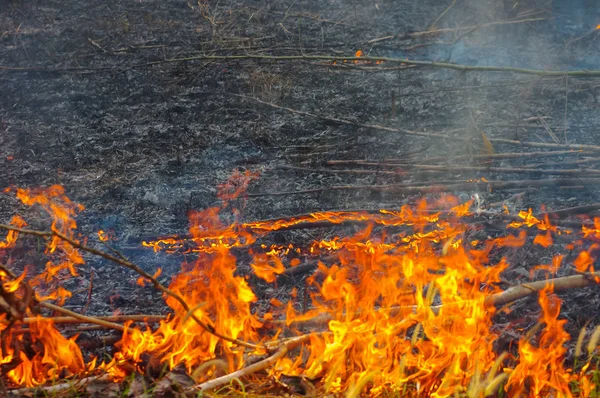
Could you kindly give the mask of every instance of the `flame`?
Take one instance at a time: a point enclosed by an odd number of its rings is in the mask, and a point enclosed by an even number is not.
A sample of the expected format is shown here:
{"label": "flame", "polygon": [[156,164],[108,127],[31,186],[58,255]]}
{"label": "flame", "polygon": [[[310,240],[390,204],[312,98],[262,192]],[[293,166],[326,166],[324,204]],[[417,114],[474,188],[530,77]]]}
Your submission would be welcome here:
{"label": "flame", "polygon": [[244,173],[236,169],[225,183],[218,185],[218,192],[217,197],[226,202],[236,199],[245,193],[251,181],[255,180],[260,174],[260,173],[247,170]]}
{"label": "flame", "polygon": [[545,327],[539,339],[539,346],[535,346],[525,339],[519,341],[519,363],[510,373],[506,390],[512,396],[521,396],[525,394],[536,397],[546,395],[549,390],[557,392],[562,396],[572,396],[568,385],[572,377],[563,364],[564,356],[567,350],[564,345],[570,338],[569,334],[564,331],[565,320],[558,320],[561,302],[557,297],[552,295],[553,286],[541,291],[539,297],[539,303],[542,310],[542,321]]}
{"label": "flame", "polygon": [[97,233],[99,241],[103,242],[107,242],[108,241],[113,240],[113,238],[112,234],[103,230],[99,230]]}
{"label": "flame", "polygon": [[[0,242],[0,250],[3,249],[13,248],[15,245],[19,235],[18,231],[9,230],[4,242]],[[10,224],[16,227],[21,228],[27,225],[26,221],[18,215],[12,217]]]}
{"label": "flame", "polygon": [[[12,383],[31,387],[61,378],[103,371],[121,381],[134,364],[142,372],[144,354],[150,354],[171,368],[182,365],[200,382],[215,377],[216,370],[208,366],[204,372],[193,371],[217,359],[225,359],[229,373],[247,366],[249,356],[266,354],[260,349],[252,353],[207,332],[191,315],[219,333],[259,345],[287,334],[301,333],[304,320],[326,319],[322,333],[313,333],[299,352],[280,359],[271,369],[271,376],[297,375],[317,382],[328,395],[351,390],[373,396],[410,391],[416,395],[445,397],[458,395],[483,396],[500,387],[510,396],[571,395],[569,384],[579,380],[582,391],[592,392],[595,384],[584,372],[578,373],[564,365],[568,336],[559,317],[561,304],[550,285],[538,295],[543,329],[536,336],[525,333],[513,354],[497,352],[494,347],[499,336],[492,326],[496,308],[488,302],[490,296],[501,292],[501,273],[511,265],[502,255],[530,244],[547,247],[564,231],[552,224],[547,215],[536,217],[531,209],[521,212],[506,227],[516,233],[484,239],[469,239],[471,226],[461,220],[472,215],[473,200],[463,204],[450,195],[436,200],[374,212],[358,211],[316,212],[287,219],[226,223],[220,218],[225,206],[190,213],[189,237],[171,237],[143,243],[157,251],[194,253],[195,261],[183,263],[180,272],[172,278],[168,288],[181,296],[191,310],[186,311],[175,298],[164,296],[172,314],[155,329],[126,326],[111,362],[98,364],[95,358],[85,363],[75,338],[65,339],[48,319],[34,318],[25,334],[12,328],[6,313],[0,314],[0,331],[5,339],[0,346],[0,363]],[[71,294],[53,281],[73,274],[84,259],[74,246],[55,236],[48,239],[46,254],[51,258],[43,273],[28,280],[24,271],[15,279],[0,270],[1,290],[22,298],[25,282],[34,287],[37,300],[65,300]],[[305,307],[301,312],[296,305],[301,298],[294,289],[287,297],[271,297],[260,302],[247,277],[240,274],[236,249],[249,264],[254,277],[275,285],[278,275],[306,260],[318,261],[317,271],[307,279]],[[61,187],[54,186],[46,190],[16,190],[24,204],[41,206],[50,215],[52,229],[75,240],[76,214],[84,208],[68,200]],[[325,221],[336,225],[355,220],[365,225],[351,236],[337,236],[296,245],[269,245],[258,241],[273,231]],[[226,203],[243,196],[256,173],[237,171],[229,181],[219,186],[219,197]],[[598,244],[594,243],[581,249],[573,263],[579,272],[592,271]],[[556,254],[550,264],[532,265],[532,270],[556,274],[563,265],[564,255]],[[600,221],[595,219],[593,227],[586,225],[577,235],[581,242],[599,237]],[[8,233],[3,248],[9,251],[20,236]],[[396,234],[381,233],[382,227],[395,227]],[[22,350],[27,336],[33,344],[31,350]],[[25,226],[23,218],[13,218],[13,225]],[[526,228],[540,231],[530,240]],[[137,282],[143,286],[148,281],[140,277]],[[153,273],[156,279],[162,272],[160,268]],[[105,232],[98,232],[101,241]]]}
{"label": "flame", "polygon": [[[18,359],[19,364],[6,374],[15,383],[19,385],[34,386],[39,385],[51,380],[56,380],[67,375],[76,375],[83,371],[85,366],[81,352],[75,341],[75,337],[70,339],[64,338],[54,327],[52,321],[38,317],[29,325],[32,342],[34,347],[38,341],[43,348],[43,352],[36,352],[31,360],[22,350],[19,354]],[[13,358],[14,352],[4,353],[0,351],[0,363],[9,363]]]}

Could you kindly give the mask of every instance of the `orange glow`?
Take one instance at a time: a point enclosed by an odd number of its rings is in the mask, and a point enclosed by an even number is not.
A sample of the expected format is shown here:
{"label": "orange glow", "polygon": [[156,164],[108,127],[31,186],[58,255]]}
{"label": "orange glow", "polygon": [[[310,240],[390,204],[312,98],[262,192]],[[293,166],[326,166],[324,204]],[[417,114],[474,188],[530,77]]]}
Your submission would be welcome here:
{"label": "orange glow", "polygon": [[111,240],[111,236],[106,232],[102,230],[100,230],[96,233],[98,234],[98,239],[103,242],[107,242],[107,241]]}
{"label": "orange glow", "polygon": [[[327,394],[337,394],[362,385],[365,395],[380,396],[389,391],[398,394],[408,391],[421,396],[485,396],[492,381],[501,379],[506,396],[569,395],[569,383],[579,380],[584,391],[593,391],[593,381],[565,367],[566,343],[571,337],[564,330],[565,321],[559,319],[561,303],[550,285],[539,294],[540,322],[545,327],[533,338],[524,332],[512,355],[495,351],[499,333],[492,327],[496,308],[488,302],[491,295],[502,292],[502,272],[511,266],[509,252],[552,246],[555,236],[563,233],[545,216],[536,217],[531,209],[519,212],[507,226],[511,233],[487,238],[470,234],[473,228],[464,218],[472,216],[473,201],[461,203],[449,194],[411,206],[375,211],[323,211],[290,218],[247,222],[222,222],[224,208],[212,208],[190,213],[189,235],[143,243],[156,251],[191,253],[168,287],[182,297],[191,310],[186,312],[177,300],[165,295],[171,314],[154,329],[127,325],[111,362],[98,364],[94,358],[86,364],[74,338],[65,339],[48,319],[36,318],[24,334],[9,329],[7,314],[0,314],[0,330],[6,339],[0,346],[0,365],[12,364],[6,373],[12,383],[21,386],[33,386],[90,372],[105,372],[120,381],[134,368],[141,372],[148,353],[171,369],[181,364],[190,373],[209,361],[223,359],[229,373],[242,368],[252,356],[265,354],[263,348],[254,353],[211,335],[193,320],[192,315],[219,333],[258,345],[303,331],[300,323],[325,316],[328,320],[316,329],[330,333],[315,333],[301,349],[277,361],[270,371],[275,380],[282,375],[307,377]],[[13,279],[0,271],[2,291],[22,297],[25,283],[32,284],[37,300],[55,300],[62,304],[72,294],[55,281],[74,275],[84,259],[76,248],[64,240],[48,237],[46,254],[50,259],[43,273],[27,280],[25,271]],[[75,240],[75,215],[84,208],[68,200],[60,186],[42,190],[16,190],[23,203],[40,206],[50,215],[52,229]],[[337,225],[351,221],[360,222],[352,234],[328,235],[328,239],[270,245],[260,240],[273,231],[324,221]],[[258,279],[277,288],[278,274],[309,261],[318,263],[316,272],[306,280],[307,289],[289,290],[274,298],[252,290],[250,281]],[[219,186],[219,197],[226,202],[243,196],[255,172],[236,172],[229,181]],[[598,245],[594,242],[569,262],[580,272],[592,271]],[[555,254],[550,264],[531,264],[530,272],[545,271],[555,275],[567,261],[563,255]],[[581,240],[597,238],[600,222],[595,220],[594,227],[587,226],[575,235]],[[198,375],[196,383],[214,378],[218,371],[210,367]],[[3,249],[10,250],[21,236],[8,234]],[[25,226],[23,218],[13,218],[13,225]],[[139,277],[137,283],[143,286],[149,281]],[[29,351],[19,348],[32,341]],[[162,271],[159,267],[152,277],[158,278]],[[243,275],[239,270],[246,269],[250,275]],[[99,230],[100,240],[107,235]]]}
{"label": "orange glow", "polygon": [[235,170],[229,179],[224,183],[219,185],[217,197],[225,202],[230,201],[239,197],[247,190],[249,183],[257,178],[260,173],[247,170],[243,173],[239,170]]}
{"label": "orange glow", "polygon": [[[51,321],[41,318],[37,318],[34,322],[30,323],[30,333],[33,343],[39,342],[41,347],[43,347],[43,352],[38,352],[30,359],[21,351],[19,355],[21,363],[7,373],[8,377],[14,382],[19,385],[36,386],[51,380],[56,380],[64,374],[76,375],[84,369],[83,357],[79,348],[73,339],[65,339],[54,327]],[[7,357],[4,352],[0,359],[0,363],[7,363],[6,359],[11,357],[11,351]]]}
{"label": "orange glow", "polygon": [[[136,280],[137,285],[141,286],[145,286],[146,282],[148,282],[149,281],[145,278],[141,276]],[[162,269],[160,268],[158,268],[156,272],[152,275],[155,279],[159,277],[162,273]]]}
{"label": "orange glow", "polygon": [[[18,237],[19,233],[15,231],[10,230],[7,234],[6,238],[4,242],[0,241],[0,250],[14,247]],[[27,225],[27,224],[23,218],[17,215],[12,217],[10,224],[16,227],[21,228]]]}

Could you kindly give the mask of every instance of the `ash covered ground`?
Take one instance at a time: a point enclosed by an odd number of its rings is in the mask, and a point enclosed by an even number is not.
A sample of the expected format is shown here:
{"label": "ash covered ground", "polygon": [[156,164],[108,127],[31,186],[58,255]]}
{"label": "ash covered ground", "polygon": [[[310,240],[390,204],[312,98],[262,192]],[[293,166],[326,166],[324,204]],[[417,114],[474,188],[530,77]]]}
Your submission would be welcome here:
{"label": "ash covered ground", "polygon": [[[151,272],[161,265],[165,283],[184,259],[155,253],[138,246],[144,238],[187,231],[189,211],[219,205],[215,190],[235,169],[261,171],[261,177],[250,185],[249,194],[264,194],[341,186],[459,181],[481,178],[510,181],[560,177],[535,173],[540,169],[591,169],[599,163],[576,156],[498,160],[494,167],[533,167],[529,175],[472,170],[436,172],[407,169],[397,174],[372,172],[359,174],[332,171],[325,163],[332,160],[414,160],[414,164],[445,155],[468,155],[477,150],[477,128],[489,137],[541,142],[600,145],[598,101],[600,85],[597,79],[534,76],[499,72],[465,72],[436,68],[321,61],[283,61],[248,59],[181,60],[195,56],[261,54],[270,56],[323,54],[347,58],[359,50],[370,56],[404,57],[475,65],[513,66],[549,70],[599,69],[600,63],[600,12],[594,2],[559,2],[463,1],[448,9],[451,1],[384,1],[372,0],[288,1],[132,1],[3,1],[0,18],[0,186],[35,187],[62,184],[70,198],[87,206],[78,220],[81,233],[93,236],[99,228],[115,234],[114,246]],[[405,204],[414,204],[425,195],[352,189],[326,190],[314,193],[248,197],[236,203],[244,221],[285,216],[320,210],[397,208]],[[151,287],[138,287],[134,273],[93,259],[77,279],[65,283],[78,293],[65,306],[77,311],[84,305],[91,268],[96,276],[90,314],[164,312],[161,296]],[[482,207],[505,200],[510,209],[558,209],[597,202],[598,185],[578,183],[575,175],[570,189],[555,187],[454,191],[463,201],[478,193]],[[564,313],[575,331],[596,315],[597,288],[567,294]],[[418,137],[304,116],[262,104],[254,99],[318,115],[409,130],[448,134],[448,139]],[[562,247],[513,254],[515,283],[525,280],[530,266],[548,262]],[[344,232],[340,228],[280,233],[273,238],[277,243],[306,242]],[[18,210],[27,213],[10,194],[0,197],[0,213],[5,222]],[[535,298],[520,304],[523,328],[536,322]],[[493,144],[495,153],[545,150],[520,146]],[[417,36],[410,34],[433,29],[451,29],[444,34]],[[473,162],[454,160],[435,164],[473,166]]]}

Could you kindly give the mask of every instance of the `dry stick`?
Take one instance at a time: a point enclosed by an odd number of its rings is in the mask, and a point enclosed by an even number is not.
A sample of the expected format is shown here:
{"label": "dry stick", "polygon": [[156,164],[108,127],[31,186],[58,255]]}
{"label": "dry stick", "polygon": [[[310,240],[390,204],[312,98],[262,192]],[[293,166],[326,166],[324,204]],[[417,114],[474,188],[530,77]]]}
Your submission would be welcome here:
{"label": "dry stick", "polygon": [[579,166],[583,164],[596,163],[600,163],[600,158],[591,158],[588,157],[580,159],[571,161],[560,161],[560,164],[556,161],[535,163],[523,165],[522,168],[527,168],[532,169],[540,167],[548,166],[549,165],[554,166],[558,164],[562,166]]}
{"label": "dry stick", "polygon": [[[568,150],[564,151],[548,151],[530,152],[508,153],[483,154],[477,155],[436,156],[436,157],[421,158],[421,162],[433,162],[453,160],[474,160],[515,159],[535,157],[545,157],[571,155],[580,155],[584,156],[597,155],[597,153],[591,152],[587,152],[580,150]],[[359,165],[382,166],[403,166],[407,164],[414,164],[416,163],[412,160],[387,158],[383,161],[372,161],[361,159],[346,160],[340,159],[329,160],[324,164],[331,165]]]}
{"label": "dry stick", "polygon": [[418,186],[403,184],[369,185],[355,185],[333,186],[296,191],[269,192],[248,194],[245,197],[282,196],[318,193],[329,191],[356,190],[361,190],[379,192],[390,192],[407,194],[424,193],[435,193],[461,191],[476,188],[484,191],[493,190],[532,187],[545,187],[550,186],[563,187],[572,186],[573,183],[577,182],[581,184],[595,184],[600,183],[600,178],[590,178],[572,179],[563,178],[559,179],[527,180],[504,181],[468,182],[453,184],[446,184],[436,185],[434,181],[431,186]]}
{"label": "dry stick", "polygon": [[[214,327],[201,321],[192,311],[190,314],[190,308],[181,296],[164,286],[154,277],[143,270],[135,264],[129,261],[91,247],[86,246],[56,230],[48,231],[41,231],[18,228],[10,225],[0,224],[0,229],[12,230],[21,233],[38,236],[55,236],[69,243],[74,247],[99,256],[130,269],[136,272],[143,277],[151,281],[155,287],[162,292],[176,299],[193,320],[206,331],[221,339],[250,349],[257,350],[258,346],[224,335],[216,331]],[[83,316],[74,312],[52,305],[54,307],[59,308],[62,313],[82,319],[88,320],[93,318]],[[46,307],[49,303],[40,303]],[[118,325],[121,329],[119,330],[124,330],[122,325]]]}
{"label": "dry stick", "polygon": [[476,29],[499,25],[517,24],[520,23],[542,21],[548,18],[530,18],[532,19],[527,19],[503,21],[498,21],[476,25],[473,25],[455,28],[431,29],[427,31],[415,32],[399,35],[391,35],[374,39],[368,41],[367,44],[371,44],[386,40],[396,39],[403,40],[414,38],[418,38],[426,36],[433,36],[441,34],[450,33],[468,32]]}
{"label": "dry stick", "polygon": [[[457,139],[444,133],[429,133],[372,124],[366,124],[344,119],[329,117],[306,112],[264,101],[254,97],[249,97],[230,93],[229,95],[242,98],[247,100],[251,100],[273,108],[287,111],[296,114],[324,120],[335,123],[356,126],[356,127],[367,128],[408,135],[430,138]],[[534,142],[522,142],[517,140],[513,140],[498,138],[492,138],[488,137],[488,141],[503,144],[509,144],[522,146],[546,148],[552,148],[578,150],[584,150],[594,152],[600,152],[600,146],[579,144],[562,144]]]}
{"label": "dry stick", "polygon": [[[66,315],[70,317],[78,319],[83,322],[90,323],[102,326],[106,328],[114,329],[123,332],[125,328],[119,324],[94,317],[85,316],[56,305],[46,302],[39,302],[40,307],[41,306]],[[51,232],[42,231],[26,230],[7,225],[0,224],[0,228],[4,229],[13,230],[23,233],[39,236],[52,236]],[[9,275],[14,279],[17,276],[11,271],[7,270]],[[1,268],[5,270],[5,267]]]}
{"label": "dry stick", "polygon": [[114,329],[122,332],[125,330],[124,326],[116,323],[107,321],[93,317],[85,316],[56,305],[46,302],[40,302],[40,306],[44,307],[71,317],[78,319],[83,322],[88,323],[94,324],[102,326],[106,328]]}
{"label": "dry stick", "polygon": [[298,347],[308,341],[313,334],[308,334],[289,339],[280,343],[276,352],[268,358],[231,373],[205,382],[194,387],[194,390],[205,392],[213,390],[219,387],[230,383],[235,379],[239,379],[268,368],[276,363],[279,359],[284,357],[288,352]]}
{"label": "dry stick", "polygon": [[451,4],[442,12],[430,26],[429,29],[430,30],[434,29],[437,23],[456,5],[457,0],[452,0]]}
{"label": "dry stick", "polygon": [[302,171],[312,173],[316,172],[321,173],[348,174],[352,174],[373,175],[377,174],[382,175],[406,175],[407,173],[403,171],[399,171],[395,170],[394,171],[384,170],[372,170],[340,169],[322,169],[316,168],[302,167],[283,165],[274,166],[274,169],[290,170],[297,171]]}
{"label": "dry stick", "polygon": [[290,282],[286,279],[292,279],[299,276],[310,273],[312,271],[317,268],[319,263],[323,262],[324,263],[334,262],[340,258],[337,256],[328,256],[321,259],[317,260],[310,261],[288,268],[280,274],[278,275],[277,280],[278,283]]}
{"label": "dry stick", "polygon": [[318,22],[326,23],[336,25],[341,25],[351,27],[355,26],[344,22],[343,22],[345,18],[339,21],[335,21],[321,18],[311,15],[307,13],[290,13],[278,11],[267,11],[277,15],[284,15],[287,19],[287,17],[298,18],[303,18],[317,21]]}
{"label": "dry stick", "polygon": [[[326,55],[301,55],[273,56],[257,54],[245,54],[243,55],[204,55],[176,58],[131,65],[120,70],[127,70],[135,68],[154,66],[169,63],[173,63],[197,61],[228,61],[251,60],[280,61],[320,61],[375,62],[379,61],[427,67],[432,67],[456,70],[463,72],[477,71],[486,72],[508,72],[531,75],[548,76],[593,77],[600,77],[600,70],[551,71],[513,67],[487,66],[477,66],[431,61],[420,61],[389,57],[349,57]],[[120,69],[112,67],[76,67],[56,68],[34,67],[23,67],[0,65],[0,71],[11,72],[43,72],[64,73],[87,72],[91,73],[98,72],[111,72]]]}
{"label": "dry stick", "polygon": [[373,174],[404,175],[413,170],[432,172],[452,172],[479,171],[491,173],[531,174],[568,175],[600,175],[600,170],[594,169],[534,169],[507,167],[466,166],[450,166],[428,165],[413,164],[402,166],[405,170],[397,171],[357,170],[319,169],[291,166],[278,166],[276,167],[294,170],[312,172],[350,174]]}
{"label": "dry stick", "polygon": [[[81,244],[58,231],[53,230],[52,233],[61,239],[69,242],[72,246],[85,251],[102,257],[133,270],[143,277],[151,281],[155,287],[162,292],[176,299],[193,320],[204,329],[215,336],[229,342],[242,346],[256,350],[258,346],[224,335],[216,331],[214,327],[201,321],[193,312],[190,312],[190,308],[182,297],[163,285],[154,277],[143,270],[135,264],[122,258],[116,257],[110,254]],[[0,225],[0,229],[4,226]]]}
{"label": "dry stick", "polygon": [[[279,169],[284,170],[325,173],[348,174],[370,175],[374,175],[378,174],[383,175],[394,175],[407,176],[411,166],[407,165],[395,165],[393,168],[397,169],[403,167],[407,167],[407,170],[372,170],[350,169],[329,169],[317,168],[303,167],[283,165],[273,166],[273,170]],[[419,181],[411,182],[411,186],[438,184],[452,184],[461,183],[465,181],[464,179],[460,180],[447,180],[425,181]],[[424,173],[435,174],[444,173],[449,169],[432,170],[419,170]],[[530,175],[536,171],[532,169],[524,169],[529,171]]]}
{"label": "dry stick", "polygon": [[600,209],[600,203],[593,203],[595,204],[584,205],[568,208],[551,211],[543,212],[536,215],[538,218],[542,218],[547,215],[550,217],[563,218],[567,216],[576,215],[580,215],[595,211]]}
{"label": "dry stick", "polygon": [[61,392],[68,391],[85,386],[86,385],[93,382],[112,382],[114,377],[108,374],[106,374],[99,376],[94,376],[73,381],[49,386],[36,387],[8,390],[7,392],[9,397],[14,397],[35,396],[36,393],[42,393],[46,396],[58,396]]}
{"label": "dry stick", "polygon": [[600,76],[600,70],[555,71],[551,71],[513,67],[489,66],[475,66],[442,62],[430,61],[421,61],[390,57],[375,57],[371,56],[355,57],[349,57],[326,55],[301,55],[273,56],[257,54],[246,54],[242,55],[205,55],[177,58],[151,62],[138,66],[150,66],[167,63],[211,60],[215,61],[222,60],[255,60],[278,61],[292,61],[296,60],[315,61],[346,61],[351,62],[355,61],[364,62],[375,62],[379,61],[409,65],[433,67],[457,70],[464,72],[475,71],[498,72],[509,72],[532,75],[545,76],[597,77]]}
{"label": "dry stick", "polygon": [[[573,289],[581,288],[599,284],[594,278],[600,278],[600,272],[594,273],[587,273],[520,284],[509,288],[507,290],[487,296],[484,301],[484,305],[490,307],[500,307],[537,293],[549,286],[553,286],[553,292],[557,293]],[[296,326],[307,325],[316,326],[325,324],[334,318],[329,314],[324,314],[310,319],[301,319],[293,321],[289,326],[295,325]],[[389,311],[391,317],[398,315],[398,311],[409,309],[414,313],[418,310],[418,306],[396,306],[398,307],[382,308],[374,311]],[[460,304],[460,301],[451,303],[432,306],[428,306],[436,315],[444,307]],[[415,319],[407,318],[401,322],[408,322],[407,328],[419,322]],[[272,321],[267,323],[278,326],[285,325],[285,322],[277,321]]]}
{"label": "dry stick", "polygon": [[492,306],[501,306],[531,295],[538,292],[551,285],[555,288],[552,290],[556,293],[572,289],[590,286],[598,284],[594,278],[600,278],[600,272],[588,273],[569,276],[521,284],[516,286],[511,287],[502,292],[486,297],[485,304]]}
{"label": "dry stick", "polygon": [[568,126],[567,122],[568,110],[568,76],[565,76],[565,94],[564,115],[564,140],[567,145],[568,143],[567,134]]}
{"label": "dry stick", "polygon": [[[112,322],[124,322],[128,321],[153,323],[162,321],[166,319],[166,317],[161,315],[150,315],[138,314],[136,315],[103,316],[94,317],[94,319]],[[67,324],[88,323],[82,319],[69,316],[63,316],[61,317],[45,317],[45,319],[50,320],[56,324]],[[37,318],[33,317],[27,317],[21,321],[26,324],[36,321]]]}

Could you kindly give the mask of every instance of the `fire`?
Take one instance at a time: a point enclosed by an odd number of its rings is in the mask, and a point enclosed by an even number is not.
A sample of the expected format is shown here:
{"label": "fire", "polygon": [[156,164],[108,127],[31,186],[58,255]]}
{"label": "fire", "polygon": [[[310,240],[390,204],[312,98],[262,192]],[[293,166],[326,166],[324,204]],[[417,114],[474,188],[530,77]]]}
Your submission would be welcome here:
{"label": "fire", "polygon": [[[572,396],[569,389],[569,383],[572,377],[570,373],[563,367],[563,361],[566,350],[564,344],[571,338],[564,330],[565,320],[557,320],[560,312],[560,300],[552,294],[552,285],[549,288],[540,292],[539,302],[543,312],[544,329],[539,339],[539,347],[535,346],[525,339],[519,341],[519,363],[510,374],[506,389],[513,396],[520,396],[527,392],[533,396],[540,396],[550,388],[563,396]],[[526,383],[528,384],[528,392],[525,388]]]}
{"label": "fire", "polygon": [[106,232],[102,230],[100,230],[96,233],[98,234],[98,239],[103,242],[105,242],[111,240],[111,239],[110,235]]}
{"label": "fire", "polygon": [[[587,373],[568,368],[564,361],[570,336],[564,330],[566,320],[559,319],[561,303],[549,285],[538,295],[541,312],[539,332],[524,333],[515,350],[505,353],[495,351],[498,335],[492,323],[497,310],[488,298],[501,292],[501,274],[512,264],[501,254],[532,245],[547,247],[564,231],[552,224],[547,215],[536,217],[531,209],[519,212],[507,226],[507,234],[485,239],[470,239],[467,218],[472,216],[473,200],[462,204],[451,195],[394,210],[317,212],[286,219],[224,223],[220,215],[231,201],[243,196],[248,185],[257,175],[248,171],[234,173],[234,178],[220,186],[219,196],[227,205],[190,214],[191,226],[187,237],[171,237],[143,243],[157,251],[193,253],[196,260],[184,263],[168,287],[185,301],[188,311],[172,296],[164,295],[172,313],[154,329],[126,325],[112,362],[97,364],[93,357],[86,362],[74,338],[65,339],[48,318],[34,317],[25,333],[12,326],[23,321],[5,312],[0,299],[0,331],[5,339],[0,347],[0,363],[12,383],[21,386],[34,386],[66,377],[104,371],[121,381],[133,364],[142,370],[144,356],[150,354],[171,368],[182,364],[198,383],[212,379],[220,371],[234,372],[247,366],[250,358],[271,353],[265,346],[277,344],[285,337],[310,332],[300,350],[293,350],[276,360],[270,370],[271,377],[301,376],[317,384],[322,391],[333,394],[348,391],[376,396],[391,392],[426,396],[489,395],[501,388],[510,396],[570,395],[570,384],[579,380],[584,391],[592,392],[594,385]],[[48,237],[46,253],[51,259],[41,274],[28,279],[24,271],[16,278],[0,268],[1,296],[24,298],[27,283],[34,288],[36,300],[63,300],[71,294],[54,281],[77,273],[77,267],[84,263],[79,247],[60,238],[59,233],[77,242],[75,216],[84,208],[70,201],[59,186],[45,190],[17,190],[17,196],[26,204],[40,206],[49,213],[55,234]],[[305,261],[319,261],[316,272],[308,278],[302,311],[295,290],[283,297],[263,299],[263,293],[254,291],[249,277],[239,274],[240,257],[249,262],[254,277],[275,285],[279,275]],[[357,222],[364,226],[352,235],[281,246],[259,243],[271,232],[322,222],[337,224]],[[581,272],[593,271],[595,244],[581,249],[573,265]],[[555,254],[551,264],[534,264],[531,269],[555,274],[564,264],[564,256]],[[592,228],[588,223],[576,236],[581,240],[597,238],[600,223],[597,219]],[[1,250],[10,250],[22,238],[18,231],[8,232]],[[256,345],[255,351],[219,338],[216,333]],[[12,224],[19,227],[26,225],[22,218],[14,218]],[[307,331],[306,322],[322,320]],[[539,231],[530,238],[527,229]],[[149,281],[140,276],[139,285]],[[29,343],[33,350],[21,349]],[[29,308],[26,316],[35,316]],[[209,332],[196,319],[208,326]]]}

